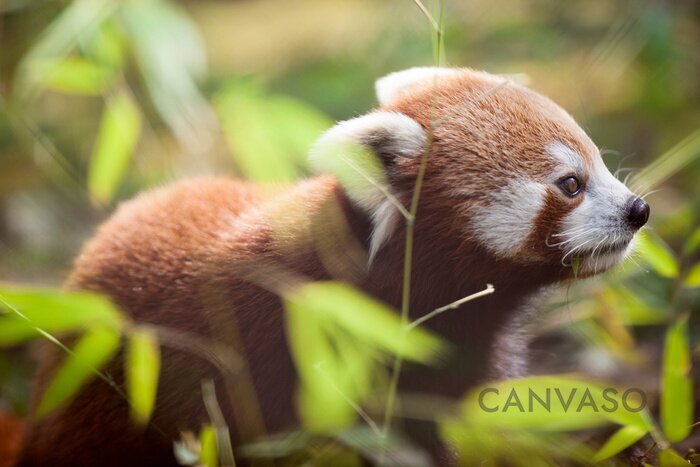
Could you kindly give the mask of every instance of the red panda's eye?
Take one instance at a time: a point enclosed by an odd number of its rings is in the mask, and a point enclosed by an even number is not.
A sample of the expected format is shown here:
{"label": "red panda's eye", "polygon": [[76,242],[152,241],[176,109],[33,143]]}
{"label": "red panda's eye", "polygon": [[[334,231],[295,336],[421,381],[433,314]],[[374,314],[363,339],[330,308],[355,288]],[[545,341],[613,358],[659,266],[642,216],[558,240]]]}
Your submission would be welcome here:
{"label": "red panda's eye", "polygon": [[576,177],[566,177],[560,184],[560,186],[565,193],[571,196],[577,195],[581,190],[581,185]]}

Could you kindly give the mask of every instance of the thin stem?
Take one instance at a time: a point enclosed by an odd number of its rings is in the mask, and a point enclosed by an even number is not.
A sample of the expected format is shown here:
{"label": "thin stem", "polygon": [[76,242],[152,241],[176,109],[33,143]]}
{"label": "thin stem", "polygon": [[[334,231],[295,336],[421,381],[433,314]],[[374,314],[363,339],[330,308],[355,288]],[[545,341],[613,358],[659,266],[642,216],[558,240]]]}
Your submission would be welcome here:
{"label": "thin stem", "polygon": [[413,0],[414,2],[420,10],[426,17],[430,23],[431,27],[437,32],[441,31],[440,25],[438,23],[422,2],[419,0]]}
{"label": "thin stem", "polygon": [[436,309],[412,322],[406,326],[405,330],[408,331],[418,326],[432,318],[446,311],[452,310],[457,308],[463,304],[480,297],[491,294],[495,291],[495,289],[492,284],[487,284],[487,287],[483,290],[460,299],[442,307]]}
{"label": "thin stem", "polygon": [[349,166],[379,190],[387,199],[403,216],[407,221],[413,219],[412,215],[394,195],[388,190],[386,186],[380,183],[373,178],[365,171],[360,167],[348,158],[341,155],[341,159]]}

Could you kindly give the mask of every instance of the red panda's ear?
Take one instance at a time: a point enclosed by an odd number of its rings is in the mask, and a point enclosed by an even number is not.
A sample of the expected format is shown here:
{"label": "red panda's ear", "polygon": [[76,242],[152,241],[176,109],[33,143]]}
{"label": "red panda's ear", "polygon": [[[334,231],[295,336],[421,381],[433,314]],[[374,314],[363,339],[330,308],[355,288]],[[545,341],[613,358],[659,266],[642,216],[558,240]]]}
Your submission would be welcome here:
{"label": "red panda's ear", "polygon": [[401,71],[392,73],[376,81],[375,88],[379,104],[383,106],[390,104],[401,94],[414,86],[425,83],[430,83],[436,79],[444,77],[455,76],[460,73],[460,69],[433,67],[415,67]]}
{"label": "red panda's ear", "polygon": [[423,128],[416,121],[401,113],[376,111],[350,120],[340,122],[320,137],[310,152],[310,164],[318,172],[332,173],[337,177],[345,192],[355,205],[364,210],[374,221],[375,226],[370,249],[371,258],[391,233],[398,215],[390,197],[394,197],[390,183],[390,173],[398,158],[419,157],[425,149],[427,142],[427,137]]}

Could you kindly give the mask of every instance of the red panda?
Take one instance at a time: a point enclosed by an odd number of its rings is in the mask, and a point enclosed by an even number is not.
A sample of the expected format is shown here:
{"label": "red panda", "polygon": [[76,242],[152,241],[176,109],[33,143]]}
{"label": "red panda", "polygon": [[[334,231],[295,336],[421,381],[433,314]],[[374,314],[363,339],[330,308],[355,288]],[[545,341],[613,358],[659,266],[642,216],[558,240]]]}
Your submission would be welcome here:
{"label": "red panda", "polygon": [[[311,151],[311,164],[322,173],[333,167],[348,144],[360,145],[375,155],[381,185],[364,179],[344,183],[339,176],[325,174],[273,191],[248,183],[221,178],[192,179],[149,191],[122,205],[80,252],[67,287],[104,293],[134,320],[177,329],[209,339],[231,341],[246,359],[246,377],[233,381],[232,392],[241,398],[219,398],[237,444],[252,438],[258,428],[273,433],[295,426],[295,370],[286,343],[281,299],[250,276],[259,266],[318,280],[340,277],[397,309],[401,302],[405,223],[390,195],[404,205],[409,204],[424,153],[428,158],[416,219],[410,312],[412,319],[493,284],[497,292],[427,321],[425,325],[454,345],[453,355],[443,369],[411,369],[401,377],[400,389],[457,397],[482,378],[516,376],[525,370],[526,343],[517,333],[531,318],[522,311],[542,288],[574,277],[573,258],[578,258],[577,277],[587,277],[614,267],[629,252],[636,231],[647,222],[650,207],[608,172],[594,143],[563,109],[539,94],[500,77],[468,69],[415,68],[386,76],[375,83],[380,107],[365,115],[340,123],[323,135]],[[172,444],[182,430],[197,430],[206,419],[199,382],[206,377],[223,381],[218,371],[184,351],[164,350],[162,372],[153,424],[142,430],[130,424],[127,403],[99,379],[86,385],[71,403],[43,418],[30,420],[18,466],[175,465]],[[35,400],[57,367],[61,352],[52,350],[42,363],[35,383]],[[118,384],[124,383],[119,357],[106,368]],[[260,408],[259,414],[240,401],[253,397]],[[347,229],[337,229],[338,218]]]}

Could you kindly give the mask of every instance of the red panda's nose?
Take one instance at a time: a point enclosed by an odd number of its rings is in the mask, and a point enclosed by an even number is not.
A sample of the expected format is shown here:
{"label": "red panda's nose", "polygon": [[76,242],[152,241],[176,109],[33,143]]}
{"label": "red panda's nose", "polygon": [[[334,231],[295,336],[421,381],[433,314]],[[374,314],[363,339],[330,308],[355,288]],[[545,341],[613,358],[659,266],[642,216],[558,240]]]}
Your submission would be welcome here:
{"label": "red panda's nose", "polygon": [[630,226],[638,229],[645,225],[648,219],[650,211],[649,205],[640,197],[634,197],[631,202],[627,216],[627,220]]}

